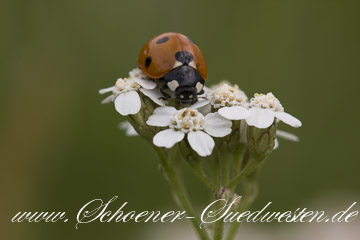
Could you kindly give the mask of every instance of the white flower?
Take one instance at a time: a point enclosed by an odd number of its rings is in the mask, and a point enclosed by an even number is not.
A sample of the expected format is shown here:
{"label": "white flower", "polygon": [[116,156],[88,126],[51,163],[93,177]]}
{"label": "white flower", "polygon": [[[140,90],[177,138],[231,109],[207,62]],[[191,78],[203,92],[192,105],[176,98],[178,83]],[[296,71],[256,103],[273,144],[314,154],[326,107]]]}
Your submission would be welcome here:
{"label": "white flower", "polygon": [[157,133],[153,138],[153,142],[156,146],[170,148],[184,139],[185,135],[187,135],[187,139],[192,149],[197,152],[201,156],[207,156],[211,154],[214,147],[215,143],[212,137],[223,137],[231,133],[232,122],[223,118],[217,113],[210,113],[205,116],[195,109],[186,108],[178,110],[173,107],[164,106],[156,108],[152,116],[150,116],[146,123],[151,126],[166,127],[170,128]]}
{"label": "white flower", "polygon": [[198,102],[192,105],[191,108],[202,109],[202,112],[211,112],[211,105],[216,109],[224,107],[236,108],[240,112],[243,108],[245,112],[248,104],[248,99],[246,95],[237,85],[231,86],[226,82],[223,82],[214,86],[206,91],[206,99]]}
{"label": "white flower", "polygon": [[280,102],[272,93],[265,94],[256,94],[250,101],[248,110],[242,108],[226,107],[219,109],[219,114],[224,117],[231,120],[236,120],[245,119],[247,124],[250,126],[254,126],[258,128],[266,128],[270,127],[273,123],[275,119],[280,120],[289,125],[293,127],[299,127],[302,125],[301,121],[289,114],[285,112]]}
{"label": "white flower", "polygon": [[103,100],[102,103],[108,103],[112,101],[114,102],[115,108],[121,115],[125,116],[131,114],[135,114],[139,112],[141,107],[141,101],[138,93],[139,89],[143,94],[147,96],[160,106],[165,104],[158,98],[162,96],[157,88],[156,90],[157,85],[154,81],[150,80],[146,75],[142,73],[140,69],[135,69],[129,72],[129,78],[119,78],[116,82],[115,86],[99,90],[99,93],[102,94],[110,92],[113,94]]}
{"label": "white flower", "polygon": [[124,121],[119,123],[118,128],[125,131],[126,136],[138,136],[138,134],[132,125],[127,121]]}
{"label": "white flower", "polygon": [[237,85],[231,86],[227,83],[223,83],[219,85],[214,87],[209,93],[207,97],[210,101],[214,108],[219,108],[227,106],[227,107],[238,106],[244,106],[246,107],[248,103],[248,99],[245,93],[242,90],[241,91]]}

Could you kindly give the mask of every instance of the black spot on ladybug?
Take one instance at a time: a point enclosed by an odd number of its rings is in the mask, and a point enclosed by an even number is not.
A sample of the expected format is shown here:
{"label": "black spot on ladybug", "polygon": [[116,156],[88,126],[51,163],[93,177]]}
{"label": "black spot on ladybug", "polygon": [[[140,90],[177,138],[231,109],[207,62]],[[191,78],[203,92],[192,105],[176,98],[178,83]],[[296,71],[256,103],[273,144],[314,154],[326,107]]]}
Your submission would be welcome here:
{"label": "black spot on ladybug", "polygon": [[169,37],[164,37],[156,41],[157,44],[160,44],[168,41],[169,39]]}
{"label": "black spot on ladybug", "polygon": [[186,65],[187,65],[191,62],[193,61],[193,55],[190,53],[186,51],[180,51],[175,54],[175,56],[176,60]]}
{"label": "black spot on ladybug", "polygon": [[145,67],[148,68],[150,64],[152,61],[152,60],[151,56],[148,56],[145,61]]}

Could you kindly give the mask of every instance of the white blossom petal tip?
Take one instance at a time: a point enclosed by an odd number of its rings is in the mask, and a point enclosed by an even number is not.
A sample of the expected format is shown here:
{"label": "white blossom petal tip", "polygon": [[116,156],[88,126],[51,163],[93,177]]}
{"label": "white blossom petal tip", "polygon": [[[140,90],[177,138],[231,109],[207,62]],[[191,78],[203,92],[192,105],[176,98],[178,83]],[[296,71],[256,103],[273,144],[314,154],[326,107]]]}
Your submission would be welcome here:
{"label": "white blossom petal tip", "polygon": [[146,89],[154,89],[157,85],[153,80],[149,79],[149,77],[144,74],[139,68],[135,68],[129,72],[129,76],[130,78],[135,80],[135,82],[139,84],[142,87]]}
{"label": "white blossom petal tip", "polygon": [[285,112],[275,112],[275,117],[285,123],[293,127],[297,128],[302,126],[302,122],[296,118],[289,114]]}
{"label": "white blossom petal tip", "polygon": [[231,107],[223,107],[218,110],[219,114],[225,118],[226,118],[230,120],[240,120],[248,118],[250,114],[248,109],[245,108],[241,106],[233,106]]}
{"label": "white blossom petal tip", "polygon": [[105,104],[112,102],[114,97],[115,96],[111,95],[107,97],[103,100],[102,101],[102,102],[100,103]]}
{"label": "white blossom petal tip", "polygon": [[298,142],[300,138],[295,135],[291,133],[285,132],[287,131],[277,130],[276,133],[275,143],[274,150],[278,148],[279,147],[279,143],[278,138],[280,138],[295,142]]}
{"label": "white blossom petal tip", "polygon": [[276,136],[290,141],[297,142],[299,141],[299,137],[291,133],[285,131],[279,130],[276,131]]}
{"label": "white blossom petal tip", "polygon": [[154,113],[149,117],[146,123],[147,124],[151,126],[153,126],[164,127],[169,126],[172,117],[177,111],[174,107],[164,106],[163,107],[159,107],[155,109]]}
{"label": "white blossom petal tip", "polygon": [[165,106],[166,103],[167,102],[161,99],[163,96],[158,88],[152,89],[150,89],[140,88],[140,90],[145,96],[149,97],[152,101],[161,106]]}
{"label": "white blossom petal tip", "polygon": [[118,126],[120,128],[118,129],[124,130],[126,135],[129,136],[138,136],[138,134],[134,128],[128,121],[123,121],[125,122],[120,122]]}
{"label": "white blossom petal tip", "polygon": [[154,145],[161,147],[171,148],[172,147],[183,139],[185,135],[184,133],[180,131],[176,131],[172,129],[167,129],[157,133],[154,137],[153,140]]}
{"label": "white blossom petal tip", "polygon": [[192,108],[197,109],[205,106],[209,104],[211,102],[208,100],[200,100],[198,101],[189,107],[190,108]]}
{"label": "white blossom petal tip", "polygon": [[110,87],[102,89],[99,90],[99,94],[104,94],[109,92],[113,92],[113,91],[115,87],[113,86],[111,87]]}
{"label": "white blossom petal tip", "polygon": [[144,79],[136,78],[135,80],[139,85],[145,89],[154,89],[158,86],[157,85],[153,80]]}
{"label": "white blossom petal tip", "polygon": [[275,119],[275,116],[273,111],[269,109],[258,108],[257,107],[249,109],[249,117],[246,118],[246,123],[250,126],[254,126],[258,128],[266,128],[270,127],[273,123]]}
{"label": "white blossom petal tip", "polygon": [[276,150],[279,146],[279,142],[277,138],[275,138],[275,142],[274,145],[273,150]]}
{"label": "white blossom petal tip", "polygon": [[190,145],[193,150],[198,153],[199,156],[205,157],[211,155],[212,152],[215,145],[215,143],[213,139],[207,134],[201,131],[196,131],[198,132],[189,132],[187,138]]}
{"label": "white blossom petal tip", "polygon": [[126,116],[130,114],[135,114],[139,112],[141,107],[141,103],[140,98],[137,92],[135,91],[130,91],[121,94],[117,96],[114,103],[116,111],[118,111],[121,115]]}
{"label": "white blossom petal tip", "polygon": [[204,130],[210,135],[214,137],[223,137],[231,133],[232,122],[224,118],[218,113],[210,113],[205,116],[205,121]]}

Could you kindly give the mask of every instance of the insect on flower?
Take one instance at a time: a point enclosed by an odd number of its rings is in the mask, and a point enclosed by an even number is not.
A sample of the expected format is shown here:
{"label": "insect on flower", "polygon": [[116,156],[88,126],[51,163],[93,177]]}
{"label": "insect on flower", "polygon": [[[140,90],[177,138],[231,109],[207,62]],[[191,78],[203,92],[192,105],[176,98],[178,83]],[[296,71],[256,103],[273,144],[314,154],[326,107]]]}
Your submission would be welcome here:
{"label": "insect on flower", "polygon": [[148,77],[162,83],[163,84],[160,90],[164,99],[168,99],[172,96],[164,90],[169,89],[172,91],[170,92],[175,92],[175,98],[180,102],[185,104],[194,103],[197,101],[197,97],[203,93],[203,89],[204,83],[207,78],[207,66],[203,55],[201,51],[195,43],[187,37],[181,34],[171,32],[161,34],[149,40],[141,49],[137,60],[138,66]]}

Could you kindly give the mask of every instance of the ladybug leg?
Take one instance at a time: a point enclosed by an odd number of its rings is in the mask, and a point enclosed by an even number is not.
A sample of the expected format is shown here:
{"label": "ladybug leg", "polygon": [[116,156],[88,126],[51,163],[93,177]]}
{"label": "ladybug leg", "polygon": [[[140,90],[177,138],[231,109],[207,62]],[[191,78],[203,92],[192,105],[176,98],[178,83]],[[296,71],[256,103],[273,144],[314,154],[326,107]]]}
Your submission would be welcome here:
{"label": "ladybug leg", "polygon": [[171,96],[167,93],[164,91],[169,88],[166,83],[160,88],[160,92],[162,93],[163,97],[161,97],[158,99],[166,100],[171,98]]}
{"label": "ladybug leg", "polygon": [[198,93],[196,94],[200,95],[204,94],[204,89],[203,89]]}

